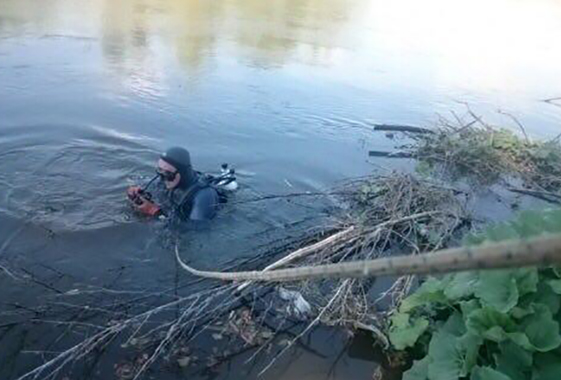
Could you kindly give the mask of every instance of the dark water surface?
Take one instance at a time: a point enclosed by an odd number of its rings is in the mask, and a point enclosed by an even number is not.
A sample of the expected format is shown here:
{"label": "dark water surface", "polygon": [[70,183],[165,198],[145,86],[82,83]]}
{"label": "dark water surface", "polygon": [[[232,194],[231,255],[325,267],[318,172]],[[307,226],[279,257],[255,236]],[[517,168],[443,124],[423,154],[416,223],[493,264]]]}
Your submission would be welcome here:
{"label": "dark water surface", "polygon": [[[438,115],[461,109],[463,101],[495,123],[511,122],[496,112],[499,108],[518,117],[532,136],[551,137],[561,133],[561,107],[539,100],[561,96],[561,2],[553,0],[397,1],[353,0],[0,0],[0,266],[25,268],[40,278],[58,278],[54,286],[64,292],[79,284],[102,286],[110,284],[129,289],[164,289],[176,280],[176,267],[160,225],[145,223],[131,214],[123,197],[126,186],[149,178],[156,156],[169,145],[187,146],[198,169],[213,171],[226,161],[239,168],[241,188],[236,197],[243,201],[261,195],[324,190],[344,179],[396,167],[388,161],[367,161],[367,149],[388,147],[389,141],[369,131],[372,123],[431,124]],[[214,268],[221,262],[250,253],[258,244],[282,235],[293,222],[321,220],[327,201],[276,201],[229,205],[209,230],[188,236],[187,258],[200,267]],[[277,372],[269,378],[332,379],[369,378],[375,364],[345,355],[333,372],[332,364],[342,339],[320,331],[316,344],[323,357],[301,351],[286,371]],[[39,342],[44,331],[39,328],[3,335],[0,350],[0,379],[12,379],[42,357],[17,353]],[[0,309],[8,315],[16,303],[32,307],[52,295],[46,288],[22,286],[0,270]],[[224,378],[239,379],[239,373],[230,369],[219,375]],[[111,366],[93,378],[110,378]]]}

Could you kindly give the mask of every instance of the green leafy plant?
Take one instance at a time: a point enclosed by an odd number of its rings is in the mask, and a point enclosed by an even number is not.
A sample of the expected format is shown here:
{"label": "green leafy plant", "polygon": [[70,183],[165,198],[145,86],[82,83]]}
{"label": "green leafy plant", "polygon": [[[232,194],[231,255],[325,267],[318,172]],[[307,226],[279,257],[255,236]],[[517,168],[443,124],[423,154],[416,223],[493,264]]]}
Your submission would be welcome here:
{"label": "green leafy plant", "polygon": [[[482,380],[561,380],[561,336],[560,332],[561,314],[561,271],[557,268],[521,268],[517,269],[457,273],[439,278],[429,278],[411,295],[402,301],[397,313],[392,317],[389,335],[393,347],[398,350],[408,350],[415,359],[410,369],[404,373],[403,380],[452,380],[459,379]],[[544,212],[525,212],[515,221],[490,228],[478,235],[467,237],[465,244],[474,245],[516,238],[522,239],[544,233],[561,233],[561,210],[551,210]]]}

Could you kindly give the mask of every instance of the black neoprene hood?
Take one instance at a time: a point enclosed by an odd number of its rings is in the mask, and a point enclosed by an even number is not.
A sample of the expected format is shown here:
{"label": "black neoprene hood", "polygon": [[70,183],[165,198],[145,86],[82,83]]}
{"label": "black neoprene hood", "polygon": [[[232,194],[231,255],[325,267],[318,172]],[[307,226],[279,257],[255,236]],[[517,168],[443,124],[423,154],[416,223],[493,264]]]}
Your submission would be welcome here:
{"label": "black neoprene hood", "polygon": [[160,156],[163,160],[177,168],[177,169],[181,176],[181,180],[179,184],[179,188],[186,188],[190,186],[194,180],[195,176],[192,168],[190,155],[188,151],[184,148],[180,147],[171,147],[165,152]]}

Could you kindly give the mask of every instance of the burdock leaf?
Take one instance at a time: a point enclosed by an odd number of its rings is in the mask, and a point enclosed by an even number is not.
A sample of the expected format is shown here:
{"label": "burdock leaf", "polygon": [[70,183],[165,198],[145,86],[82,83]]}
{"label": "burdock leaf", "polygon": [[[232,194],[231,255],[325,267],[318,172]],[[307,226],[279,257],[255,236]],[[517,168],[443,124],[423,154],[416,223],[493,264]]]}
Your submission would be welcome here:
{"label": "burdock leaf", "polygon": [[539,280],[538,272],[537,268],[522,268],[513,271],[518,289],[519,297],[527,294],[536,292]]}
{"label": "burdock leaf", "polygon": [[474,299],[472,299],[468,301],[460,302],[460,308],[463,315],[465,320],[467,320],[467,318],[471,313],[472,312],[476,310],[481,309],[481,306],[478,300]]}
{"label": "burdock leaf", "polygon": [[506,336],[513,342],[522,348],[526,350],[531,352],[535,351],[535,347],[531,344],[527,335],[521,332],[515,332],[513,333],[507,333]]}
{"label": "burdock leaf", "polygon": [[538,286],[538,291],[531,300],[533,304],[543,304],[547,306],[550,310],[552,314],[556,314],[560,310],[561,304],[561,300],[558,293],[557,295],[553,289],[552,289],[551,285],[542,281]]}
{"label": "burdock leaf", "polygon": [[538,304],[534,305],[535,313],[525,319],[525,332],[530,342],[538,352],[545,352],[553,350],[561,345],[561,337],[559,334],[559,324],[554,320],[551,312],[547,306]]}
{"label": "burdock leaf", "polygon": [[533,358],[531,353],[525,350],[513,342],[505,342],[500,344],[500,352],[496,357],[496,368],[498,371],[507,375],[513,380],[528,380],[531,373]]}
{"label": "burdock leaf", "polygon": [[440,303],[445,304],[447,301],[444,291],[446,284],[442,281],[431,277],[426,281],[411,295],[403,300],[400,305],[400,311],[406,313],[420,306],[421,306],[433,303]]}
{"label": "burdock leaf", "polygon": [[479,348],[483,341],[481,337],[469,332],[460,337],[455,336],[442,330],[438,330],[433,336],[429,345],[429,349],[428,356],[430,359],[428,367],[429,380],[440,380],[457,379],[468,375],[476,363]]}
{"label": "burdock leaf", "polygon": [[486,236],[487,240],[498,242],[498,241],[502,241],[519,238],[518,232],[511,225],[507,224],[500,224],[493,227],[486,231]]}
{"label": "burdock leaf", "polygon": [[474,293],[475,285],[477,284],[479,277],[478,273],[472,271],[470,272],[465,272],[459,273],[453,276],[450,282],[444,291],[444,293],[449,300],[453,301],[470,296]]}
{"label": "burdock leaf", "polygon": [[405,313],[398,313],[391,318],[391,326],[389,334],[389,338],[395,349],[400,350],[414,346],[418,339],[426,330],[429,324],[428,320],[425,318],[415,318],[411,321],[410,315]]}
{"label": "burdock leaf", "polygon": [[515,332],[516,325],[510,317],[492,308],[486,307],[474,311],[468,316],[466,324],[468,330],[485,338],[499,343],[508,338],[507,333]]}
{"label": "burdock leaf", "polygon": [[492,307],[501,312],[505,313],[511,310],[518,302],[519,296],[517,285],[512,271],[504,270],[495,270],[493,271],[484,271],[479,274],[479,279],[475,288],[475,295],[482,300],[483,305]]}
{"label": "burdock leaf", "polygon": [[429,352],[430,362],[428,367],[429,379],[432,380],[443,380],[458,379],[462,371],[463,363],[463,358],[461,353],[457,346],[457,338],[450,334],[438,331],[434,334],[429,345]]}
{"label": "burdock leaf", "polygon": [[462,314],[458,312],[454,312],[445,322],[441,329],[442,331],[455,336],[459,337],[466,333],[466,328],[464,320]]}
{"label": "burdock leaf", "polygon": [[551,288],[556,294],[561,295],[561,280],[551,280],[546,282],[548,283],[548,284]]}
{"label": "burdock leaf", "polygon": [[538,213],[534,211],[522,211],[519,217],[513,225],[514,225],[518,233],[520,238],[525,238],[538,236],[542,234],[547,231],[545,219],[543,213]]}
{"label": "burdock leaf", "polygon": [[460,375],[463,377],[468,375],[472,370],[475,365],[476,365],[480,347],[484,340],[478,335],[471,332],[467,332],[466,334],[458,339],[457,346],[464,355],[463,366]]}
{"label": "burdock leaf", "polygon": [[[489,367],[474,367],[470,380],[512,380],[510,377],[500,372]],[[447,380],[452,380],[451,378]]]}
{"label": "burdock leaf", "polygon": [[430,358],[427,356],[420,360],[414,362],[411,368],[407,371],[403,373],[402,380],[427,380],[428,376],[428,369]]}

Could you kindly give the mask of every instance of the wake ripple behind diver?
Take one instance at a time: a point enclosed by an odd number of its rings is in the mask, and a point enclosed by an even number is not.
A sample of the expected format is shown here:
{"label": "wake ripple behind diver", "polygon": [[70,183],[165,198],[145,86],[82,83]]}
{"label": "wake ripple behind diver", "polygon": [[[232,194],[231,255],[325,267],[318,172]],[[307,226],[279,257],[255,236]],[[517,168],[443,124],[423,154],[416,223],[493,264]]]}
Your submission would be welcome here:
{"label": "wake ripple behind diver", "polygon": [[150,217],[170,220],[172,222],[184,221],[188,220],[199,222],[211,220],[216,214],[219,204],[226,202],[227,193],[238,189],[234,169],[228,169],[228,164],[222,165],[221,175],[215,176],[193,170],[189,152],[181,147],[172,147],[160,156],[157,164],[156,175],[144,186],[132,186],[127,189],[127,195],[134,209],[140,213]]}

